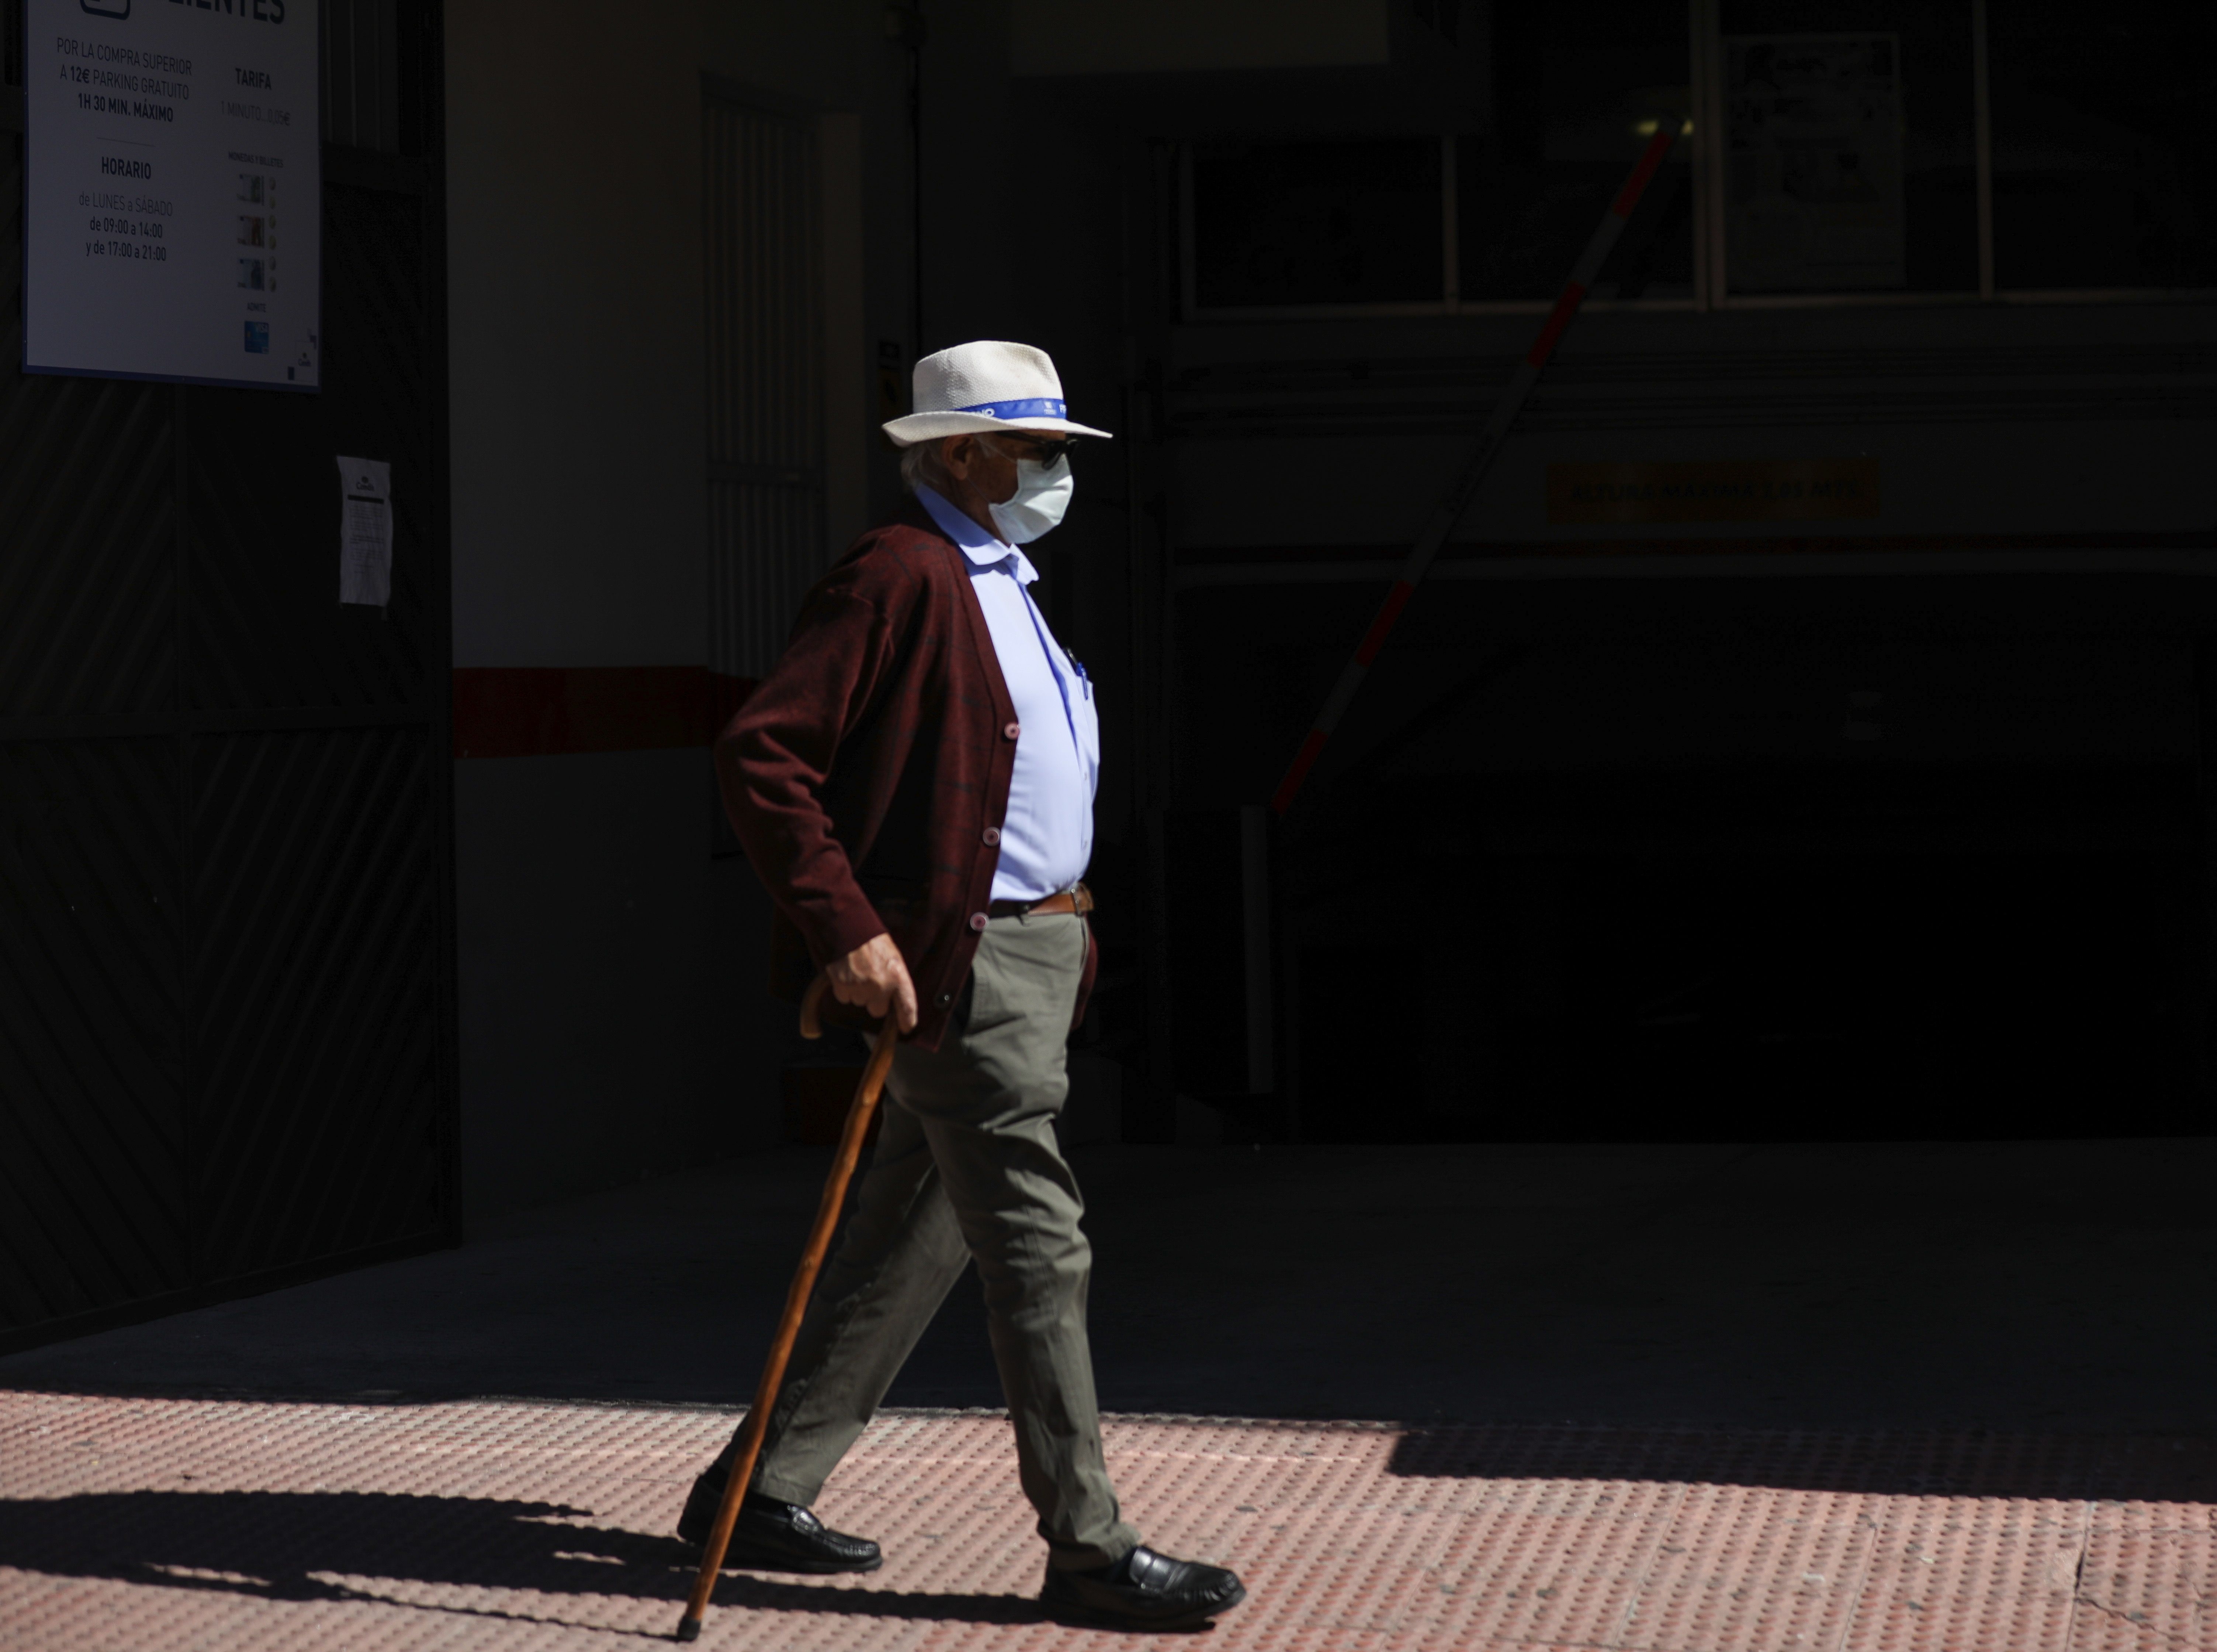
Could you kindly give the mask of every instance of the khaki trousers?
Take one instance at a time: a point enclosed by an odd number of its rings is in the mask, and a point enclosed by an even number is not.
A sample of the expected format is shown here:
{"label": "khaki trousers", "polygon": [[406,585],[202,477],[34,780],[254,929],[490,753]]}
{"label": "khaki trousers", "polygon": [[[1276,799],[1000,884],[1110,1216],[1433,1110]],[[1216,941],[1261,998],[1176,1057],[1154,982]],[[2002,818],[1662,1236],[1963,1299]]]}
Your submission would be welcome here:
{"label": "khaki trousers", "polygon": [[[885,1393],[966,1263],[975,1262],[983,1285],[992,1347],[1015,1432],[1020,1479],[1055,1568],[1087,1569],[1115,1563],[1139,1541],[1123,1521],[1103,1464],[1086,1322],[1090,1251],[1080,1226],[1084,1202],[1054,1136],[1053,1119],[1067,1096],[1066,1042],[1088,942],[1084,918],[1062,915],[991,920],[980,941],[964,998],[937,1052],[900,1046],[891,1070],[881,1130],[842,1244],[818,1280],[769,1425],[754,1489],[780,1500],[806,1506],[870,1421]],[[718,1461],[727,1472],[736,1443]]]}

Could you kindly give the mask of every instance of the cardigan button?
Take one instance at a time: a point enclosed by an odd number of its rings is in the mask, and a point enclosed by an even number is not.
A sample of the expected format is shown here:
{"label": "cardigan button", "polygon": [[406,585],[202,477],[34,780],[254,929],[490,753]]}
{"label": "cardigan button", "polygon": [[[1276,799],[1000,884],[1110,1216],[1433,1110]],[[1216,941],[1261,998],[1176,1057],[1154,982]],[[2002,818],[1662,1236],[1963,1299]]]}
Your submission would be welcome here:
{"label": "cardigan button", "polygon": [[953,1000],[953,995],[948,992],[942,992],[936,998],[936,1007],[942,1008],[946,1008],[951,1006]]}
{"label": "cardigan button", "polygon": [[1005,725],[1004,730],[1004,737],[1010,741],[1016,741],[1020,737],[1021,727],[1019,723],[1012,721]]}
{"label": "cardigan button", "polygon": [[972,914],[968,921],[970,928],[974,932],[982,933],[988,928],[989,918],[987,914],[981,912]]}
{"label": "cardigan button", "polygon": [[988,847],[998,846],[1003,835],[998,828],[988,826],[982,833],[982,842]]}

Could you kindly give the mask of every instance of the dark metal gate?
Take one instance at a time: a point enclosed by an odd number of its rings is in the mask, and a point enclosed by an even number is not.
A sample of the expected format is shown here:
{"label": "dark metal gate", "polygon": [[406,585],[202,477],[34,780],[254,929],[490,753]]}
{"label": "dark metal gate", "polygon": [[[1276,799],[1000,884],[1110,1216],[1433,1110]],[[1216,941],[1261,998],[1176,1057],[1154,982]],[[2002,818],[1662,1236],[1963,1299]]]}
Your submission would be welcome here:
{"label": "dark metal gate", "polygon": [[[21,375],[22,95],[0,103],[0,1350],[451,1240],[456,1232],[443,272],[436,7],[402,5],[392,16],[400,154],[325,146],[324,389],[318,396]],[[397,525],[390,609],[338,604],[339,453],[390,460]]]}

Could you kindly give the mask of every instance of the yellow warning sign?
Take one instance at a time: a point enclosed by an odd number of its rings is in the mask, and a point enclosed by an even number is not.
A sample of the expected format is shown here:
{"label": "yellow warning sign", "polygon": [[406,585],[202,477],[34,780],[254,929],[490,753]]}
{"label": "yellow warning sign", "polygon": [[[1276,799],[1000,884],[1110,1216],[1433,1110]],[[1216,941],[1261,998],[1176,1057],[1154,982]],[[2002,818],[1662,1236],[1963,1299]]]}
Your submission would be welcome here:
{"label": "yellow warning sign", "polygon": [[1871,518],[1880,515],[1880,461],[1872,456],[1839,459],[1632,463],[1551,462],[1547,472],[1547,515],[1550,524],[1573,524]]}

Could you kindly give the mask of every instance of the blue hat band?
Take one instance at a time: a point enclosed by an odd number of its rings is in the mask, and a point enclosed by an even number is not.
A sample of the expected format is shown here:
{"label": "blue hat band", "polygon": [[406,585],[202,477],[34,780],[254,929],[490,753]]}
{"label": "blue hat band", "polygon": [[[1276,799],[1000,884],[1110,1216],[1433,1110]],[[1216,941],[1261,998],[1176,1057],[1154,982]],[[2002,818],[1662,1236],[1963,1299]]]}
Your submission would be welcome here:
{"label": "blue hat band", "polygon": [[962,413],[983,414],[998,419],[1035,417],[1066,418],[1066,402],[1053,398],[1031,398],[985,403],[952,410]]}

